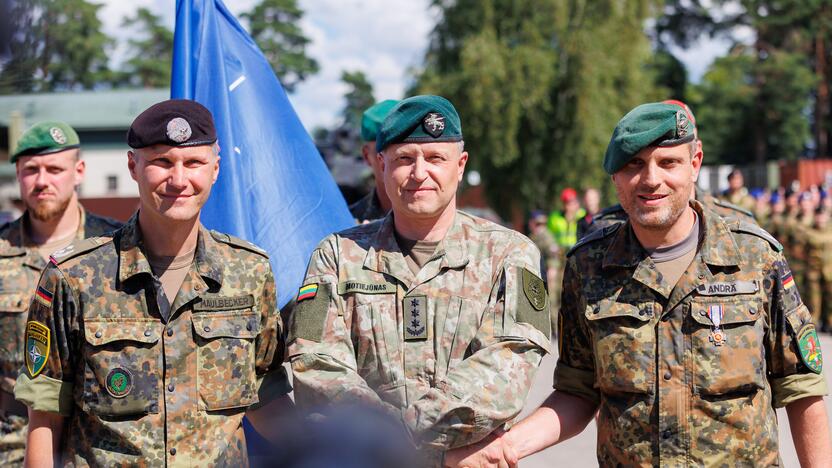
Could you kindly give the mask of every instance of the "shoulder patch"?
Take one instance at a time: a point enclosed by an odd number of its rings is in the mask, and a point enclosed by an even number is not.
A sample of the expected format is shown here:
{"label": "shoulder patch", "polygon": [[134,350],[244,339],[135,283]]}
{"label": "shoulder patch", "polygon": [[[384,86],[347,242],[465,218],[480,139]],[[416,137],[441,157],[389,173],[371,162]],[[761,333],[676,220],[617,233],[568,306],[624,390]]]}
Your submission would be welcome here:
{"label": "shoulder patch", "polygon": [[729,227],[731,231],[744,233],[754,235],[763,239],[770,243],[777,252],[783,252],[783,246],[770,234],[758,225],[743,220],[739,220],[735,223],[731,223]]}
{"label": "shoulder patch", "polygon": [[738,212],[752,219],[756,219],[754,215],[751,211],[734,204],[718,198],[714,198],[714,204],[727,209]]}
{"label": "shoulder patch", "polygon": [[569,257],[578,249],[585,245],[609,236],[618,230],[624,223],[616,223],[598,230],[591,232],[582,238],[566,252],[566,256]]}
{"label": "shoulder patch", "polygon": [[260,255],[266,258],[269,258],[267,252],[261,248],[250,242],[240,238],[213,230],[209,230],[213,238],[218,241],[235,247],[241,248]]}
{"label": "shoulder patch", "polygon": [[112,237],[92,237],[77,241],[64,248],[53,253],[50,258],[50,261],[56,265],[78,256],[96,249],[102,245],[112,240]]}
{"label": "shoulder patch", "polygon": [[299,338],[320,343],[323,339],[332,291],[332,286],[327,283],[308,283],[299,289],[296,303],[291,312],[288,322],[287,345]]}

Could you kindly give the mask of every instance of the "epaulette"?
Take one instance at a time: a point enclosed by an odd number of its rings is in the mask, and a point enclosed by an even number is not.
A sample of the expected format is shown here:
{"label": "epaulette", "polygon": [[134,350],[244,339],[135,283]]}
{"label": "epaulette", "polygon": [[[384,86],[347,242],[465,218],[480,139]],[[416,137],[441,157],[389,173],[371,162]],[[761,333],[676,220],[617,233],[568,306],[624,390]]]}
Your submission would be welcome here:
{"label": "epaulette", "polygon": [[729,228],[733,231],[754,235],[768,241],[777,252],[783,252],[783,246],[772,235],[756,224],[741,220],[736,220],[735,222],[730,224]]}
{"label": "epaulette", "polygon": [[573,254],[576,250],[585,245],[609,236],[618,230],[624,223],[615,223],[617,224],[610,225],[598,230],[591,232],[582,238],[567,251],[566,256],[568,257]]}
{"label": "epaulette", "polygon": [[262,256],[268,258],[268,253],[264,250],[252,243],[240,238],[213,230],[210,231],[213,238],[217,241],[253,252]]}
{"label": "epaulette", "polygon": [[92,237],[77,241],[74,242],[68,246],[55,252],[50,257],[51,263],[60,264],[70,259],[91,251],[94,250],[112,240],[112,237],[107,237],[101,236],[99,237]]}
{"label": "epaulette", "polygon": [[751,219],[755,219],[755,215],[751,211],[729,202],[718,198],[714,198],[714,204],[733,211],[736,211],[751,218]]}

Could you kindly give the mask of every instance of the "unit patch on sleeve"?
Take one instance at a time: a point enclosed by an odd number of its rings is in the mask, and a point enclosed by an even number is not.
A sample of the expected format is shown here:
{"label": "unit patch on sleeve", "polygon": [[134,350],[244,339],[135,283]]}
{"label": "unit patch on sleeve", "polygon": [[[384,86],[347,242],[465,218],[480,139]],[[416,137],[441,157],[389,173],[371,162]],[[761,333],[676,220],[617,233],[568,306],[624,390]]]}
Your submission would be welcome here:
{"label": "unit patch on sleeve", "polygon": [[328,283],[315,283],[301,287],[298,296],[297,303],[293,309],[288,322],[288,333],[287,344],[298,338],[318,342],[322,341],[330,304],[331,289],[332,285]]}
{"label": "unit patch on sleeve", "polygon": [[31,378],[36,377],[45,367],[49,356],[50,346],[50,329],[45,325],[36,321],[29,321],[26,326],[25,341],[26,345],[25,358],[27,369]]}
{"label": "unit patch on sleeve", "polygon": [[517,281],[522,285],[523,294],[517,294],[516,317],[517,322],[528,323],[548,336],[551,334],[551,320],[547,306],[548,302],[545,284],[541,278],[525,268],[519,268]]}
{"label": "unit patch on sleeve", "polygon": [[807,323],[802,326],[797,335],[798,346],[803,363],[814,373],[819,374],[822,372],[823,359],[820,345],[820,341],[813,323]]}

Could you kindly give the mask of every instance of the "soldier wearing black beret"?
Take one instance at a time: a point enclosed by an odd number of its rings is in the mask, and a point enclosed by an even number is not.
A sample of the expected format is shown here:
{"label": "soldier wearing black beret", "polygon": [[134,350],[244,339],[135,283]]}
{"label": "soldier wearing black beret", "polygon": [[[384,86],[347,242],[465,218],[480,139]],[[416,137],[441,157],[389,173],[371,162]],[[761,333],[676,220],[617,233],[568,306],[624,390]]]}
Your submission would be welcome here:
{"label": "soldier wearing black beret", "polygon": [[[256,427],[263,425],[259,414],[290,404],[286,395],[291,389],[281,364],[284,356],[283,328],[276,306],[274,277],[266,253],[249,242],[202,227],[198,216],[219,173],[217,137],[211,113],[199,103],[188,100],[170,100],[152,106],[137,117],[127,133],[129,171],[139,187],[140,209],[122,228],[107,236],[76,243],[54,254],[36,289],[26,325],[26,360],[15,389],[15,397],[29,406],[32,419],[26,458],[34,467],[57,460],[72,466],[247,466],[247,455],[242,420],[247,413]],[[267,404],[269,409],[253,411]]]}

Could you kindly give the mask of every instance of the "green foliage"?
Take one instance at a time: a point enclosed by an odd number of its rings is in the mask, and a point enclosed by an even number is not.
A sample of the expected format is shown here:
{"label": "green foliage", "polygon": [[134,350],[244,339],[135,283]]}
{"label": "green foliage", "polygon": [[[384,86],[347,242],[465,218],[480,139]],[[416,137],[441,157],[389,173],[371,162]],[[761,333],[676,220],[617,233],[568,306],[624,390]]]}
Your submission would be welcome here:
{"label": "green foliage", "polygon": [[100,83],[108,81],[111,73],[108,67],[108,50],[114,42],[102,32],[98,12],[102,5],[82,0],[21,0],[12,2],[11,12],[16,33],[12,44],[13,56],[0,75],[0,87],[7,91],[18,92],[69,90],[82,88],[91,89]]}
{"label": "green foliage", "polygon": [[296,0],[262,0],[249,13],[244,13],[240,16],[249,22],[249,32],[271,65],[276,75],[281,81],[287,92],[292,92],[297,84],[319,71],[319,65],[314,59],[306,55],[306,47],[310,41],[303,33],[300,26],[300,21],[303,16],[303,12],[298,5]]}
{"label": "green foliage", "polygon": [[361,71],[356,71],[352,72],[344,71],[341,76],[341,80],[348,88],[345,97],[346,103],[342,113],[344,125],[357,134],[360,132],[361,123],[363,112],[375,103],[372,84],[368,81],[366,75]]}
{"label": "green foliage", "polygon": [[130,48],[131,56],[126,60],[122,80],[126,85],[150,88],[169,87],[171,78],[171,68],[174,39],[174,33],[163,24],[160,16],[153,14],[148,8],[139,8],[134,16],[125,18],[122,23],[122,27],[137,30],[140,34],[131,36],[128,42]]}
{"label": "green foliage", "polygon": [[651,72],[646,68],[651,49],[641,26],[649,14],[651,1],[529,0],[460,0],[453,2],[436,0],[432,3],[443,13],[433,32],[423,71],[418,76],[415,92],[440,94],[450,99],[460,112],[471,168],[481,172],[490,204],[502,215],[507,217],[514,208],[552,207],[560,188],[567,186],[584,187],[605,185],[608,179],[603,172],[601,161],[613,127],[625,111],[653,96]]}

